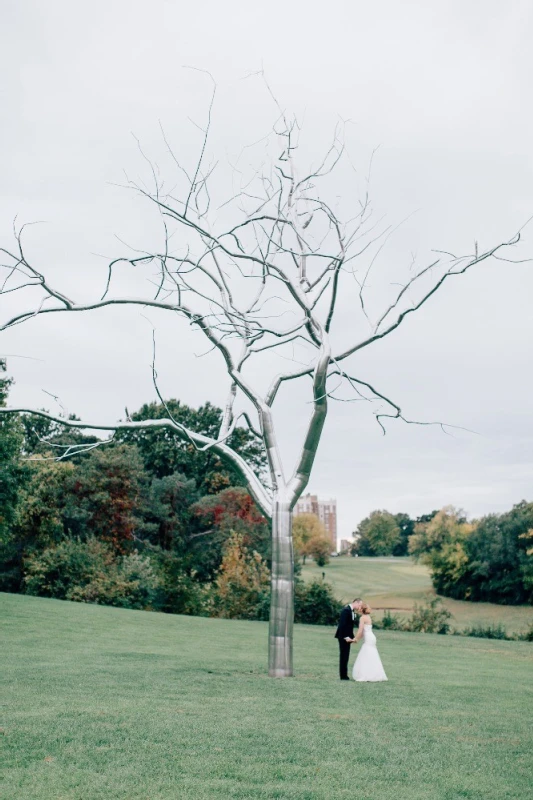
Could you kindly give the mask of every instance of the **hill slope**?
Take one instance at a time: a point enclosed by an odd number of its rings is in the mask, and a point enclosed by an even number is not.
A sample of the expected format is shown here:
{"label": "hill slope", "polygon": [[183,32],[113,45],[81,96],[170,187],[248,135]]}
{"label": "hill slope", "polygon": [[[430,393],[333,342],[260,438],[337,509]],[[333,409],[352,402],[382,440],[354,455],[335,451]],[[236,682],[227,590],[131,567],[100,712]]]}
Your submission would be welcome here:
{"label": "hill slope", "polygon": [[298,800],[452,800],[465,797],[480,800],[524,800],[530,796],[527,771],[531,751],[530,708],[533,647],[527,644],[409,634],[380,634],[378,643],[389,678],[388,684],[341,683],[336,677],[336,646],[331,629],[296,626],[296,678],[282,681],[269,680],[265,673],[267,624],[160,615],[5,594],[0,596],[3,631],[0,670],[7,684],[2,721],[6,771],[0,795],[5,800],[151,800],[238,798]]}
{"label": "hill slope", "polygon": [[[389,608],[404,616],[411,610],[415,602],[419,602],[427,592],[432,592],[429,570],[425,566],[415,563],[409,558],[362,558],[341,557],[335,558],[325,567],[318,567],[312,562],[305,565],[302,571],[304,579],[321,578],[324,572],[326,580],[333,585],[336,596],[344,602],[352,601],[356,595],[362,595],[373,607],[376,611]],[[529,606],[505,606],[488,603],[472,603],[443,598],[444,603],[453,615],[452,626],[460,628],[479,623],[486,624],[494,623],[501,624],[511,633],[523,631],[533,622],[533,608]]]}

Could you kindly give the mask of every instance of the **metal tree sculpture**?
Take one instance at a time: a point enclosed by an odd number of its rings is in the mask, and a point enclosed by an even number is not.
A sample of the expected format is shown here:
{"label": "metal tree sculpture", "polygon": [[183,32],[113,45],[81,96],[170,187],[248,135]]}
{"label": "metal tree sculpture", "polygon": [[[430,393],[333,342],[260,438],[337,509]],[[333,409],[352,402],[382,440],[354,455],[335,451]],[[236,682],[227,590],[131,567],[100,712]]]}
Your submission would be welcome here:
{"label": "metal tree sculpture", "polygon": [[[419,310],[450,277],[460,275],[518,242],[520,234],[485,251],[459,257],[442,252],[399,287],[375,322],[371,322],[365,303],[368,276],[389,229],[377,230],[367,193],[359,202],[354,218],[343,224],[330,204],[317,193],[317,183],[331,175],[343,156],[343,146],[337,135],[321,164],[299,178],[294,164],[299,127],[282,113],[272,133],[279,154],[225,205],[223,212],[233,218],[221,228],[220,213],[213,220],[209,180],[213,170],[203,167],[210,124],[203,131],[201,155],[191,173],[182,168],[169,147],[169,151],[186,184],[179,198],[165,189],[154,168],[152,189],[129,184],[160,212],[163,234],[161,250],[113,260],[109,265],[106,284],[98,302],[77,302],[55,287],[28,258],[23,243],[24,228],[15,231],[16,248],[3,250],[5,278],[0,289],[7,298],[38,286],[43,296],[36,308],[13,315],[0,326],[0,331],[47,314],[76,313],[120,305],[150,307],[169,312],[199,330],[223,359],[228,377],[228,397],[218,438],[211,439],[185,427],[169,414],[166,419],[118,422],[112,425],[69,419],[26,408],[0,408],[0,413],[35,413],[75,428],[103,430],[169,428],[199,449],[211,449],[238,468],[259,508],[272,521],[272,582],[269,639],[269,674],[274,677],[293,676],[293,579],[292,510],[308,483],[331,399],[336,399],[341,383],[357,396],[389,405],[375,416],[381,427],[385,418],[405,419],[399,406],[344,366],[351,356],[394,332],[411,314]],[[308,381],[311,409],[299,455],[289,473],[284,470],[272,412],[283,383],[300,380]],[[242,419],[265,446],[269,475],[265,481],[226,442]],[[148,270],[151,292],[139,297],[114,295],[114,270],[119,264]],[[368,329],[367,335],[342,340],[347,330],[337,330],[338,346],[331,341],[342,287],[343,303],[349,298],[351,314],[359,313]],[[294,362],[288,371],[271,374],[269,388],[260,390],[248,367],[264,358],[263,375],[271,367],[275,353]],[[154,361],[154,385],[163,404],[157,384]],[[300,363],[294,367],[296,349]]]}

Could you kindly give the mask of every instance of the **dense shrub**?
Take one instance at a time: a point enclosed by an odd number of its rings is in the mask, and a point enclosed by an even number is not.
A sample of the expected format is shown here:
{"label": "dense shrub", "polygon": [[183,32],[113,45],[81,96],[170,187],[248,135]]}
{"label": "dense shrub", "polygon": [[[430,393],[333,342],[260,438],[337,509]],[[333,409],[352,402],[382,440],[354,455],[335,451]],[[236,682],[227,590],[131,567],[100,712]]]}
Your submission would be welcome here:
{"label": "dense shrub", "polygon": [[506,629],[500,624],[490,624],[486,625],[479,623],[455,632],[460,635],[470,637],[504,640],[510,640],[514,638],[513,636],[507,634]]}
{"label": "dense shrub", "polygon": [[533,623],[524,631],[514,634],[508,634],[505,628],[500,624],[492,624],[484,625],[480,623],[460,630],[453,630],[454,635],[463,636],[492,639],[533,642]]}
{"label": "dense shrub", "polygon": [[533,642],[533,621],[526,630],[518,635],[518,639],[524,641]]}
{"label": "dense shrub", "polygon": [[82,602],[97,603],[138,609],[151,607],[158,594],[159,580],[148,557],[142,557],[135,551],[128,555],[115,558],[110,546],[94,538],[86,540],[67,539],[28,558],[26,566],[25,591],[29,594]]}
{"label": "dense shrub", "polygon": [[162,612],[198,616],[211,616],[213,601],[213,593],[209,584],[199,583],[194,573],[189,574],[187,564],[182,558],[171,551],[167,551],[160,548],[151,548],[150,553],[151,561],[157,568],[160,584],[160,588],[158,593],[157,606]]}
{"label": "dense shrub", "polygon": [[373,620],[373,624],[376,629],[399,631],[406,629],[406,622],[396,614],[392,614],[390,610],[386,609],[381,619],[379,620]]}
{"label": "dense shrub", "polygon": [[415,604],[412,616],[411,616],[403,629],[415,632],[446,634],[450,631],[449,621],[453,616],[447,609],[442,606],[442,600],[438,597],[433,597],[420,604]]}
{"label": "dense shrub", "polygon": [[116,563],[118,582],[123,588],[124,603],[116,602],[117,605],[121,604],[130,608],[142,608],[153,607],[156,600],[160,583],[159,578],[149,557],[142,555],[135,549],[133,552],[119,558]]}
{"label": "dense shrub", "polygon": [[[326,582],[317,579],[307,583],[297,579],[295,583],[295,596],[294,600],[295,610],[295,623],[319,625],[337,625],[342,603],[334,597],[331,585]],[[270,589],[265,587],[259,598],[256,608],[256,614],[255,618],[259,620],[268,621],[270,612]]]}
{"label": "dense shrub", "polygon": [[319,625],[332,625],[337,624],[342,604],[334,597],[332,588],[329,583],[319,580],[314,580],[308,583],[297,582],[295,588],[295,622]]}

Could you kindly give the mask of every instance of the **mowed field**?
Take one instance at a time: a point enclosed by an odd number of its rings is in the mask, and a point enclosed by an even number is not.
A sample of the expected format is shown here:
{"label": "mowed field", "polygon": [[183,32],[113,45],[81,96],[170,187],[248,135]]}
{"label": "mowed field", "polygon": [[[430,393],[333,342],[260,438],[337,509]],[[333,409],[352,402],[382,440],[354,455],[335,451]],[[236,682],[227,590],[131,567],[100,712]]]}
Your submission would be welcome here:
{"label": "mowed field", "polygon": [[264,800],[496,800],[530,800],[533,743],[531,730],[533,647],[529,643],[403,633],[379,633],[379,647],[390,682],[381,684],[341,683],[337,678],[337,653],[332,628],[295,626],[295,678],[279,681],[266,676],[267,624],[164,615],[4,594],[0,596],[2,631],[0,670],[3,684],[0,744],[3,750],[2,800],[215,800],[225,798]]}
{"label": "mowed field", "polygon": [[[372,606],[378,618],[386,607],[402,616],[407,616],[412,609],[415,602],[420,602],[429,593],[433,594],[429,571],[425,566],[415,563],[411,558],[355,558],[344,556],[334,558],[324,567],[318,567],[312,561],[303,567],[302,574],[304,579],[321,578],[324,572],[326,580],[332,584],[336,596],[345,603],[357,596],[363,596]],[[503,625],[509,633],[516,633],[527,629],[533,621],[533,606],[505,606],[489,603],[472,603],[443,598],[444,605],[453,613],[452,626],[460,629],[478,623],[489,624],[494,623]]]}

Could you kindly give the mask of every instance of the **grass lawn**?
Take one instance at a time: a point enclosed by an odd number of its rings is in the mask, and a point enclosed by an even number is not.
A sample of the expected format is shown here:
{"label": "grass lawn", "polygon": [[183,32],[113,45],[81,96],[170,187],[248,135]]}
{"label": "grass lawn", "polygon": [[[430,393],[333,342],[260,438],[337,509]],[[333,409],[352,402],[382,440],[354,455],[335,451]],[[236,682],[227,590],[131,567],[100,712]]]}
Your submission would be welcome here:
{"label": "grass lawn", "polygon": [[533,646],[523,643],[401,633],[381,633],[378,643],[390,681],[385,684],[342,683],[336,679],[337,653],[332,629],[296,625],[295,663],[298,677],[282,681],[265,676],[267,624],[163,615],[3,594],[0,599],[3,632],[0,665],[4,685],[0,742],[4,751],[4,782],[0,791],[1,800],[212,800],[227,798],[267,800],[457,800],[525,800],[531,798],[531,727]]}
{"label": "grass lawn", "polygon": [[[320,576],[325,572],[326,580],[333,585],[336,596],[344,602],[353,600],[355,596],[361,595],[372,605],[375,610],[388,608],[394,610],[401,616],[407,616],[416,601],[420,601],[426,593],[432,592],[429,570],[425,566],[415,563],[409,558],[353,558],[346,556],[331,559],[330,563],[324,567],[318,567],[312,562],[305,565],[302,572],[305,580]],[[452,627],[462,628],[478,623],[501,623],[510,634],[523,631],[533,622],[533,608],[529,606],[503,606],[490,603],[472,603],[443,598],[444,604],[453,613]]]}

